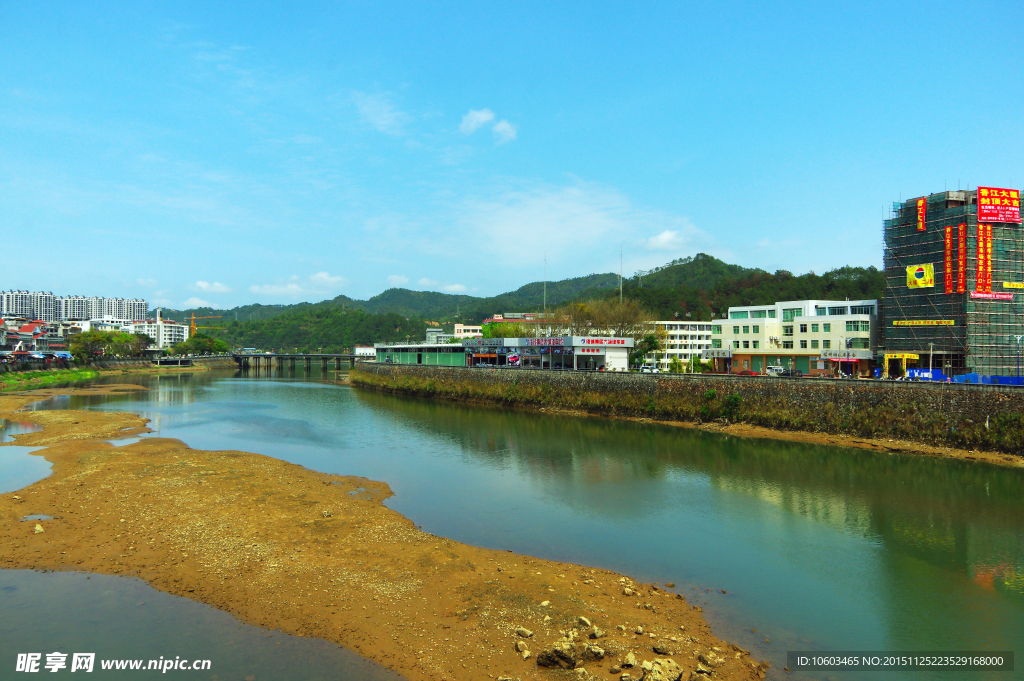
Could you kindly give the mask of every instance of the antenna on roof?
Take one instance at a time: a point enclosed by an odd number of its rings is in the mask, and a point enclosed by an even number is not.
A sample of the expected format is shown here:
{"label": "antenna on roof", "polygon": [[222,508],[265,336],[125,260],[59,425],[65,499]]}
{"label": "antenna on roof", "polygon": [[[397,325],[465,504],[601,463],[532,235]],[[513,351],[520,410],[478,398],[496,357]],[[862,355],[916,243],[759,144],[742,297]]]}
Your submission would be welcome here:
{"label": "antenna on roof", "polygon": [[544,256],[544,275],[543,298],[543,309],[546,315],[546,281],[547,277],[546,262],[546,250]]}
{"label": "antenna on roof", "polygon": [[620,287],[620,306],[623,298],[623,282],[622,278],[623,266],[623,253],[621,243],[620,245],[620,266],[619,281]]}

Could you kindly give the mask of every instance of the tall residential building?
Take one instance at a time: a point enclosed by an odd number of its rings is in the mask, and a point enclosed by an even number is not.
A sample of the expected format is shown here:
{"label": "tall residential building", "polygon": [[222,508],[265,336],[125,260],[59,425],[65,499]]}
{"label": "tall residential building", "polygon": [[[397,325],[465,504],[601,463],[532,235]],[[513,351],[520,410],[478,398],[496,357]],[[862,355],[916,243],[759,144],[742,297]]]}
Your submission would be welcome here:
{"label": "tall residential building", "polygon": [[0,292],[0,315],[7,317],[19,317],[50,322],[69,320],[105,320],[115,322],[129,322],[147,319],[148,305],[144,299],[131,299],[77,296],[56,296],[50,292],[10,291]]}
{"label": "tall residential building", "polygon": [[982,187],[968,191],[946,191],[894,204],[892,217],[884,221],[884,261],[886,284],[884,303],[884,327],[881,354],[918,354],[918,367],[932,366],[949,374],[976,373],[991,375],[1013,375],[1016,369],[1019,336],[1024,335],[1024,252],[1021,241],[1020,190]]}

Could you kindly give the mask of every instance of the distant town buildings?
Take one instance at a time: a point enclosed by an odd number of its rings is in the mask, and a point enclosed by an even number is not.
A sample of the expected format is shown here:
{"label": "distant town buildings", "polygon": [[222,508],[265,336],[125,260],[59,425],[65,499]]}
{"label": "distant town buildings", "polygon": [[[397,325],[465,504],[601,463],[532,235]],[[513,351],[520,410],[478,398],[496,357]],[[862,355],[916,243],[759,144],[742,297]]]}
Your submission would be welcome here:
{"label": "distant town buildings", "polygon": [[7,318],[20,318],[50,322],[70,320],[107,320],[117,322],[128,322],[147,319],[148,305],[144,299],[131,299],[78,296],[56,296],[52,292],[7,290],[0,293],[0,316]]}

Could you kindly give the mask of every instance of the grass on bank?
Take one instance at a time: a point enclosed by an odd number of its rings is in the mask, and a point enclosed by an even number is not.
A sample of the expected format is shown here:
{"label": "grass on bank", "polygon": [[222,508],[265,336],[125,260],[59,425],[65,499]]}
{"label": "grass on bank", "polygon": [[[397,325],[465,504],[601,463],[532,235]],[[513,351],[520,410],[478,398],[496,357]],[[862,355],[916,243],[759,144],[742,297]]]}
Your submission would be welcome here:
{"label": "grass on bank", "polygon": [[59,383],[92,379],[99,375],[98,371],[82,368],[68,369],[46,370],[19,372],[8,372],[0,374],[0,391],[31,389],[55,383]]}
{"label": "grass on bank", "polygon": [[626,391],[611,393],[561,388],[546,384],[519,385],[516,381],[508,384],[477,383],[464,377],[424,378],[407,375],[384,376],[372,373],[356,371],[349,376],[352,384],[380,390],[443,399],[535,408],[554,407],[596,414],[698,422],[730,421],[777,429],[907,440],[939,446],[1000,451],[1020,455],[1024,454],[1024,416],[1017,414],[995,415],[980,424],[947,410],[938,413],[912,401],[914,395],[908,394],[904,400],[855,408],[825,403],[812,411],[779,399],[746,400],[738,393],[721,393],[715,390],[695,390],[682,383],[673,383],[656,397]]}

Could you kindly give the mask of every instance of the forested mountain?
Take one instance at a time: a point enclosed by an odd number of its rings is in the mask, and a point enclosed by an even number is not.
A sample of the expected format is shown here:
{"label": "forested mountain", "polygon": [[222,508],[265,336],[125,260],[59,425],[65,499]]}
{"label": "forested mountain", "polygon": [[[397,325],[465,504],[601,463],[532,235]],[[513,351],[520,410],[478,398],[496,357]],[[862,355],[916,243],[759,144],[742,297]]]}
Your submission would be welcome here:
{"label": "forested mountain", "polygon": [[275,318],[249,322],[229,322],[224,330],[210,334],[236,347],[246,347],[279,352],[313,352],[334,353],[347,352],[355,345],[371,345],[375,342],[417,340],[424,340],[426,325],[421,319],[410,319],[394,313],[372,314],[363,311],[333,307],[318,306],[280,314]]}
{"label": "forested mountain", "polygon": [[[541,311],[544,298],[544,284],[536,281],[511,292],[488,298],[392,288],[363,302],[342,295],[330,300],[287,306],[250,305],[228,310],[195,309],[196,316],[222,315],[221,319],[203,320],[199,325],[226,327],[209,333],[235,346],[277,350],[339,352],[357,344],[425,338],[426,321],[439,322],[449,330],[453,322],[475,323],[496,313]],[[883,298],[884,275],[875,268],[844,267],[819,275],[812,273],[797,276],[783,269],[774,273],[732,265],[705,254],[698,254],[646,272],[639,272],[623,282],[622,296],[639,302],[658,319],[705,320],[720,318],[729,306],[768,304],[786,300]],[[573,300],[619,297],[617,274],[598,274],[547,283],[547,303],[549,309]],[[167,311],[164,316],[183,320],[193,311]]]}

